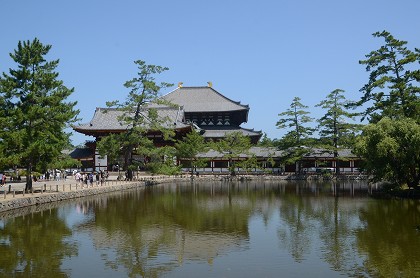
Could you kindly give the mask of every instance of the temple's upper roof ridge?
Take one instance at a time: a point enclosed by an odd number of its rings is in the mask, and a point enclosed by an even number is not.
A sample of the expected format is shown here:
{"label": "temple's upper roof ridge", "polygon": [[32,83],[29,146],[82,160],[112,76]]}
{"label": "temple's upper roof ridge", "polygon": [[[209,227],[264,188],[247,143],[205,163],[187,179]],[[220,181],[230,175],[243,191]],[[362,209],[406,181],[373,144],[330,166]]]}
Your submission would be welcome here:
{"label": "temple's upper roof ridge", "polygon": [[[181,106],[177,107],[166,105],[154,105],[153,106],[153,102],[149,103],[147,103],[143,106],[142,110],[147,110],[150,104],[152,104],[151,106],[153,109],[164,110],[177,110],[183,107]],[[115,111],[124,112],[130,112],[124,107],[96,107],[95,112],[97,111],[100,112]],[[134,113],[134,108],[133,111]]]}
{"label": "temple's upper roof ridge", "polygon": [[176,89],[161,97],[175,104],[183,105],[185,112],[223,112],[232,111],[249,110],[249,105],[244,105],[225,96],[213,88],[209,86],[183,86]]}

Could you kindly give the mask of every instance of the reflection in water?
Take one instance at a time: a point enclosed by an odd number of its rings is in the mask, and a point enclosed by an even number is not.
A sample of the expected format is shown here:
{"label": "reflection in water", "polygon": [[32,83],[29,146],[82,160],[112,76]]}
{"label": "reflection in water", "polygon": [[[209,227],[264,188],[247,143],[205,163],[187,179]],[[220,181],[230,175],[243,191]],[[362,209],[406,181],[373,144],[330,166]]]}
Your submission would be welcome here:
{"label": "reflection in water", "polygon": [[416,200],[392,200],[390,201],[384,201],[370,202],[369,205],[360,211],[360,218],[363,224],[363,228],[358,229],[356,234],[358,239],[357,243],[359,252],[367,256],[366,264],[368,268],[374,276],[381,277],[387,276],[392,277],[420,277],[420,267],[419,263],[420,253],[420,234],[418,228],[420,221],[420,203]]}
{"label": "reflection in water", "polygon": [[72,233],[70,229],[66,226],[63,220],[58,217],[56,209],[44,215],[42,212],[25,216],[20,216],[15,218],[2,221],[2,226],[0,230],[0,273],[1,277],[67,277],[68,275],[65,270],[60,269],[61,262],[65,257],[77,256],[77,249],[75,245],[66,242],[66,238],[70,237]]}
{"label": "reflection in water", "polygon": [[[334,197],[326,195],[319,195],[315,198],[309,195],[305,196],[301,194],[292,195],[291,194],[283,196],[280,208],[280,214],[285,224],[281,226],[278,233],[281,242],[291,255],[298,263],[310,259],[311,256],[317,255],[330,265],[331,270],[343,272],[350,276],[354,276],[359,277],[364,275],[364,271],[362,265],[363,262],[354,248],[354,230],[360,227],[360,223],[358,220],[358,212],[366,203],[367,199],[359,199],[355,200],[350,198]],[[333,185],[335,188],[331,190],[332,194],[337,194],[338,185]],[[352,191],[355,187],[349,184],[348,189],[349,187]]]}
{"label": "reflection in water", "polygon": [[[241,199],[233,200],[222,195],[217,197],[217,189],[210,187],[210,191],[215,195],[209,195],[205,186],[202,191],[198,185],[189,186],[164,186],[135,191],[119,196],[108,198],[105,206],[93,204],[95,217],[93,220],[84,224],[91,235],[97,248],[114,248],[117,255],[112,258],[105,256],[106,264],[115,268],[122,264],[127,269],[130,276],[140,275],[145,276],[158,276],[162,273],[191,260],[206,261],[210,264],[218,254],[223,254],[236,249],[245,248],[248,235],[248,218],[251,207]],[[209,198],[215,199],[213,203]],[[83,226],[78,228],[84,230]]]}
{"label": "reflection in water", "polygon": [[420,224],[419,202],[410,200],[375,200],[367,197],[364,183],[319,183],[257,182],[253,181],[238,183],[217,182],[176,184],[157,186],[83,199],[44,211],[37,211],[27,215],[0,215],[0,254],[8,254],[0,258],[0,276],[12,276],[19,272],[26,276],[46,274],[50,277],[70,276],[74,277],[90,275],[120,277],[170,277],[201,276],[253,277],[258,275],[271,277],[281,275],[290,276],[333,277],[341,275],[353,277],[381,277],[385,276],[410,277],[419,276],[420,270],[416,263],[420,253],[419,232],[414,228]]}

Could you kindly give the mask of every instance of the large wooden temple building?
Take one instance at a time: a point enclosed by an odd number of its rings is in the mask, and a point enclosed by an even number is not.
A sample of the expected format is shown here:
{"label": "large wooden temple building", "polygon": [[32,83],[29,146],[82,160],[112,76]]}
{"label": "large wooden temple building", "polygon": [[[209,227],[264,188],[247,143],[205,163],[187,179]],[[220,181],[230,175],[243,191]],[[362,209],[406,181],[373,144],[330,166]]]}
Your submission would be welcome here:
{"label": "large wooden temple building", "polygon": [[208,140],[217,140],[223,138],[228,134],[234,132],[240,132],[244,135],[250,138],[251,142],[256,144],[262,135],[262,132],[243,128],[240,125],[248,121],[249,106],[231,100],[213,89],[209,81],[209,86],[203,87],[182,87],[182,83],[178,83],[178,88],[162,97],[171,103],[178,105],[183,111],[183,122],[192,125],[201,129],[203,137]]}
{"label": "large wooden temple building", "polygon": [[[230,133],[239,132],[250,138],[251,143],[256,144],[262,135],[262,131],[255,131],[252,129],[241,128],[241,124],[246,123],[248,119],[249,106],[232,100],[215,90],[209,81],[208,86],[194,87],[183,87],[181,82],[177,88],[171,92],[160,98],[172,105],[153,104],[149,104],[149,107],[156,109],[159,119],[165,119],[164,124],[168,127],[173,128],[176,134],[175,139],[180,139],[187,133],[194,129],[199,130],[203,137],[207,140],[220,140]],[[114,108],[97,108],[90,122],[73,127],[75,131],[96,138],[88,144],[90,151],[84,151],[85,157],[79,159],[84,160],[84,164],[91,164],[89,168],[101,169],[108,166],[106,159],[100,157],[96,151],[96,142],[102,137],[112,133],[119,133],[126,132],[128,126],[122,123],[120,119],[124,112]],[[160,146],[171,143],[164,141],[161,134],[150,129],[147,136],[154,141],[156,146]]]}

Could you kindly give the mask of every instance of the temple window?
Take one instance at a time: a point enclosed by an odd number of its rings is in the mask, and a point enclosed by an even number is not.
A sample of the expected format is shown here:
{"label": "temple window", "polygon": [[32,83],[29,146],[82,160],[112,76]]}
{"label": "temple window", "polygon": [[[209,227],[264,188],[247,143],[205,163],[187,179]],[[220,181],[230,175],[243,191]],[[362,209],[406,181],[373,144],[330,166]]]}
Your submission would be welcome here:
{"label": "temple window", "polygon": [[213,119],[214,120],[212,115],[209,115],[208,120],[208,125],[214,125]]}
{"label": "temple window", "polygon": [[218,119],[216,125],[223,125],[223,119],[222,115],[218,115]]}
{"label": "temple window", "polygon": [[207,125],[206,120],[207,116],[205,115],[204,114],[201,118],[201,125]]}
{"label": "temple window", "polygon": [[230,119],[229,115],[226,115],[224,120],[224,122],[225,120],[224,125],[230,125]]}

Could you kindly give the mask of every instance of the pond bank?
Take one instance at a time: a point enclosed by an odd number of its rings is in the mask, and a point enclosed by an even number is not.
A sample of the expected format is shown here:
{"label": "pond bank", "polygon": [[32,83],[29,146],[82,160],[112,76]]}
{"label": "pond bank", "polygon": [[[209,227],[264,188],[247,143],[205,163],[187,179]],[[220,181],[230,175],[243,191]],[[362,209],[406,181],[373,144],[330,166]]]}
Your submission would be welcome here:
{"label": "pond bank", "polygon": [[139,187],[161,183],[170,182],[182,179],[166,176],[149,176],[133,181],[119,181],[115,179],[108,180],[103,183],[94,183],[89,185],[78,183],[74,179],[69,179],[61,181],[42,181],[33,183],[33,187],[31,192],[24,192],[25,184],[21,183],[6,184],[0,188],[0,212],[1,212],[33,206],[56,202],[78,198],[91,196],[119,191],[127,190]]}
{"label": "pond bank", "polygon": [[262,175],[258,176],[252,175],[244,175],[233,177],[225,175],[208,175],[192,176],[186,174],[175,176],[156,176],[146,175],[139,177],[133,181],[119,181],[115,175],[102,184],[93,184],[88,187],[77,182],[73,179],[69,179],[62,181],[42,181],[34,183],[32,192],[24,192],[25,185],[22,183],[6,184],[5,186],[0,187],[0,212],[4,212],[12,210],[62,201],[108,193],[120,191],[157,184],[180,181],[204,181],[208,180],[217,181],[240,181],[257,180],[262,181],[289,180],[294,179],[289,175]]}
{"label": "pond bank", "polygon": [[1,199],[0,204],[0,212],[31,206],[38,205],[55,202],[77,198],[84,197],[117,191],[130,189],[142,186],[144,186],[144,183],[138,182],[133,182],[129,183],[124,183],[119,184],[96,187],[87,188],[65,192],[43,192],[30,193],[23,196],[23,194],[18,196],[11,199]]}

